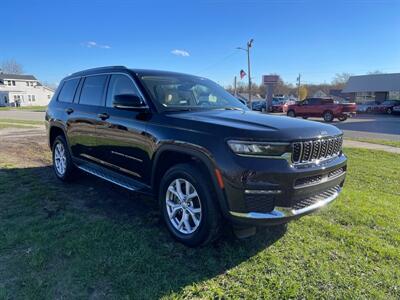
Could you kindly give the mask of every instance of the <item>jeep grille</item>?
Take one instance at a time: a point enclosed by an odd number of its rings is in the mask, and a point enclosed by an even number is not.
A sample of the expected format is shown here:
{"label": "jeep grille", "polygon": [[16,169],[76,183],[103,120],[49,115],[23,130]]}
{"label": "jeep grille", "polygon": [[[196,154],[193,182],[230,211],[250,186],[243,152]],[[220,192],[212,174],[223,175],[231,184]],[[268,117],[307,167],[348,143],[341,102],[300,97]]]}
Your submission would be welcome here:
{"label": "jeep grille", "polygon": [[292,163],[306,163],[313,162],[326,159],[337,156],[339,155],[342,149],[342,145],[343,139],[341,135],[337,137],[320,139],[321,140],[316,140],[297,142],[292,143]]}

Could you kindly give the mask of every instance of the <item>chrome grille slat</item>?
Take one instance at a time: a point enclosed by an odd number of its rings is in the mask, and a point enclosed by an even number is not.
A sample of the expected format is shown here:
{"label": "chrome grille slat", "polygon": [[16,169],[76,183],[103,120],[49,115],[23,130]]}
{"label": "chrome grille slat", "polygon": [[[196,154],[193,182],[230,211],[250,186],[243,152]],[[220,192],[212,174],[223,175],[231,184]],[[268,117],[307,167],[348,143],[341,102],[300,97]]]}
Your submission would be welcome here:
{"label": "chrome grille slat", "polygon": [[340,154],[343,140],[342,136],[337,137],[327,138],[317,140],[312,140],[297,142],[292,143],[292,162],[296,164],[297,163],[309,163],[336,156]]}

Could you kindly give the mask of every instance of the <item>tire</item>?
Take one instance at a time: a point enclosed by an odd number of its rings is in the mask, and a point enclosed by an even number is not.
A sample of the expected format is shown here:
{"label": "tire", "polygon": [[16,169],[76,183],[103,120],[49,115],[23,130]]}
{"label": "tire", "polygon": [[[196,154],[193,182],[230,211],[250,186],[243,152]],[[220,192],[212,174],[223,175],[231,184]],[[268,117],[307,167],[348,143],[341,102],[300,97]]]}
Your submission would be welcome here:
{"label": "tire", "polygon": [[347,115],[341,115],[343,116],[339,116],[338,119],[338,120],[342,122],[347,120],[348,116],[347,118]]}
{"label": "tire", "polygon": [[68,146],[64,137],[60,135],[61,136],[57,136],[53,143],[52,148],[52,153],[53,169],[57,178],[63,181],[71,181],[77,173],[77,170],[72,160],[69,150]]}
{"label": "tire", "polygon": [[287,116],[292,117],[296,117],[295,111],[294,110],[290,110],[287,112]]}
{"label": "tire", "polygon": [[332,112],[330,111],[325,111],[323,114],[323,118],[325,122],[332,122],[334,118],[334,116]]}
{"label": "tire", "polygon": [[304,119],[308,119],[308,117],[306,116],[301,117]]}
{"label": "tire", "polygon": [[[211,242],[217,238],[221,231],[222,219],[217,206],[214,188],[209,177],[198,168],[189,164],[178,164],[169,169],[164,175],[160,183],[159,196],[159,200],[162,217],[171,235],[178,241],[190,247],[202,246]],[[187,182],[191,185],[188,193],[186,189]],[[197,196],[187,197],[188,195],[193,195],[197,192]],[[181,194],[179,192],[178,184],[181,186]],[[177,197],[179,193],[182,197]],[[186,219],[187,223],[182,220]],[[194,222],[196,218],[198,222]]]}
{"label": "tire", "polygon": [[391,108],[388,108],[386,111],[387,114],[391,115],[393,111],[392,110]]}

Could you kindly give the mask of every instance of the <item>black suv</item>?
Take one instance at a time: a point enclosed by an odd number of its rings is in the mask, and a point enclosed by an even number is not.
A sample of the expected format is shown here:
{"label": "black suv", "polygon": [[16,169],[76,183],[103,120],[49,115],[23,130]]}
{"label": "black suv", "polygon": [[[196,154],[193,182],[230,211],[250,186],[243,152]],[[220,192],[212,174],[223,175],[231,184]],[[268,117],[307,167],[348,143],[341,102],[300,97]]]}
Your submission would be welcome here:
{"label": "black suv", "polygon": [[75,177],[79,169],[109,181],[130,190],[154,195],[158,198],[162,216],[169,230],[176,239],[189,246],[204,244],[216,238],[224,221],[229,220],[237,232],[250,232],[259,225],[275,225],[282,224],[311,212],[335,199],[341,191],[345,178],[347,160],[342,151],[342,132],[334,126],[280,116],[273,116],[251,111],[238,100],[212,81],[204,78],[171,72],[131,69],[117,66],[100,68],[78,72],[63,79],[48,107],[46,118],[49,142],[53,155],[54,170],[57,177],[65,181]]}

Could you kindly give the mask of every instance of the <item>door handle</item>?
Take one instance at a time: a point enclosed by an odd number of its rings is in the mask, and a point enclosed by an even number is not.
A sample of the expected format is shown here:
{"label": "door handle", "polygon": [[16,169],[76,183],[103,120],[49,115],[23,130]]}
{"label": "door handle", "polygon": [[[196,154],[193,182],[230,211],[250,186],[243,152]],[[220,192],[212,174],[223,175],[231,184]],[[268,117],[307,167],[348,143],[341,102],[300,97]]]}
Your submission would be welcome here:
{"label": "door handle", "polygon": [[65,112],[68,114],[70,114],[74,112],[75,111],[71,108],[67,108],[66,110],[65,108]]}
{"label": "door handle", "polygon": [[100,113],[99,115],[98,113],[98,118],[99,118],[103,120],[105,120],[109,118],[110,117],[109,114],[105,113]]}

